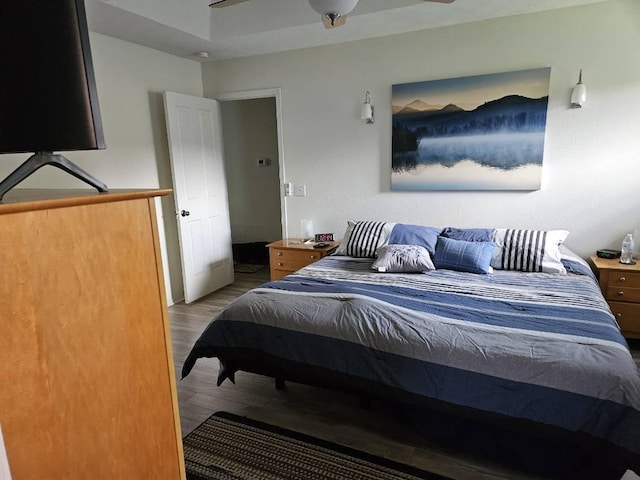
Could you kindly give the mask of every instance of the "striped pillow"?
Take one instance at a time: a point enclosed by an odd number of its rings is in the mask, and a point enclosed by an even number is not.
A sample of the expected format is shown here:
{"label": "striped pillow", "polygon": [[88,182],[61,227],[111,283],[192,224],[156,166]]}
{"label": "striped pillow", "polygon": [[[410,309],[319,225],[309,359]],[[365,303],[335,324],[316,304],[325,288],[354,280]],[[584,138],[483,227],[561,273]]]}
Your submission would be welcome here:
{"label": "striped pillow", "polygon": [[361,221],[355,222],[349,221],[347,229],[341,243],[334,255],[343,255],[361,258],[369,257],[374,259],[377,249],[388,244],[390,235],[395,223],[367,221]]}
{"label": "striped pillow", "polygon": [[566,274],[566,270],[561,261],[559,247],[567,237],[570,232],[563,230],[544,231],[517,229],[495,229],[493,239],[496,246],[493,253],[491,264],[494,269],[513,270],[528,272],[540,272]]}

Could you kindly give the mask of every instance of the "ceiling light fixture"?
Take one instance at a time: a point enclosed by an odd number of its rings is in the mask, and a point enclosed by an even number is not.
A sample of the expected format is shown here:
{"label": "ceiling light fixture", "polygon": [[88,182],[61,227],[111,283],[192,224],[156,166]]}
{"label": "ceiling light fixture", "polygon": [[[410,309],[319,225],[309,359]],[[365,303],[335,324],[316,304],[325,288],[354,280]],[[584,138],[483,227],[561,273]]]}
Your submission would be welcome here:
{"label": "ceiling light fixture", "polygon": [[354,9],[358,2],[358,0],[308,0],[311,7],[317,12],[330,21],[331,26],[336,26],[336,22],[342,17],[346,16],[348,14]]}

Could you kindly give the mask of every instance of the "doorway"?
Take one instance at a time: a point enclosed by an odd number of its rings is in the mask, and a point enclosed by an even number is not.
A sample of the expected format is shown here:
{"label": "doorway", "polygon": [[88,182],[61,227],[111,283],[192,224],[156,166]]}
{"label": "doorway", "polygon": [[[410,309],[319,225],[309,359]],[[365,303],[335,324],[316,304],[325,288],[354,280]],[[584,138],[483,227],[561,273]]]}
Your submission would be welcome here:
{"label": "doorway", "polygon": [[286,235],[282,185],[281,153],[279,132],[278,97],[273,91],[252,91],[219,96],[225,167],[228,192],[234,267],[235,273],[268,273],[269,258],[266,245]]}

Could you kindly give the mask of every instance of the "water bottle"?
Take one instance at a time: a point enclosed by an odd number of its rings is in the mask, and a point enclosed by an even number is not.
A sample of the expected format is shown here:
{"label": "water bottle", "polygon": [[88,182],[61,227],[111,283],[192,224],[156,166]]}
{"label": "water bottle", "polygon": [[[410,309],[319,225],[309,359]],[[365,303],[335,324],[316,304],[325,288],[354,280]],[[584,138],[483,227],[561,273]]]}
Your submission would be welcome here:
{"label": "water bottle", "polygon": [[625,264],[634,264],[633,258],[634,246],[635,248],[633,237],[631,233],[626,235],[626,236],[622,244],[622,249],[621,254],[620,263]]}

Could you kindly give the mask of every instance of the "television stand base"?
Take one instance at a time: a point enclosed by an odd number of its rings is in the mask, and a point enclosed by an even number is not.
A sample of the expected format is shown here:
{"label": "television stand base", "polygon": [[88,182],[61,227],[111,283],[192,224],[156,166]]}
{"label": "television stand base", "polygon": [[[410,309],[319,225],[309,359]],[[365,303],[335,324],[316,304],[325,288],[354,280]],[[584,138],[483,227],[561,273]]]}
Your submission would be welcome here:
{"label": "television stand base", "polygon": [[95,188],[100,192],[108,192],[108,187],[102,182],[63,156],[49,152],[38,152],[30,157],[8,176],[0,182],[0,202],[6,193],[33,173],[40,168],[46,165],[51,165],[57,167],[83,181]]}

